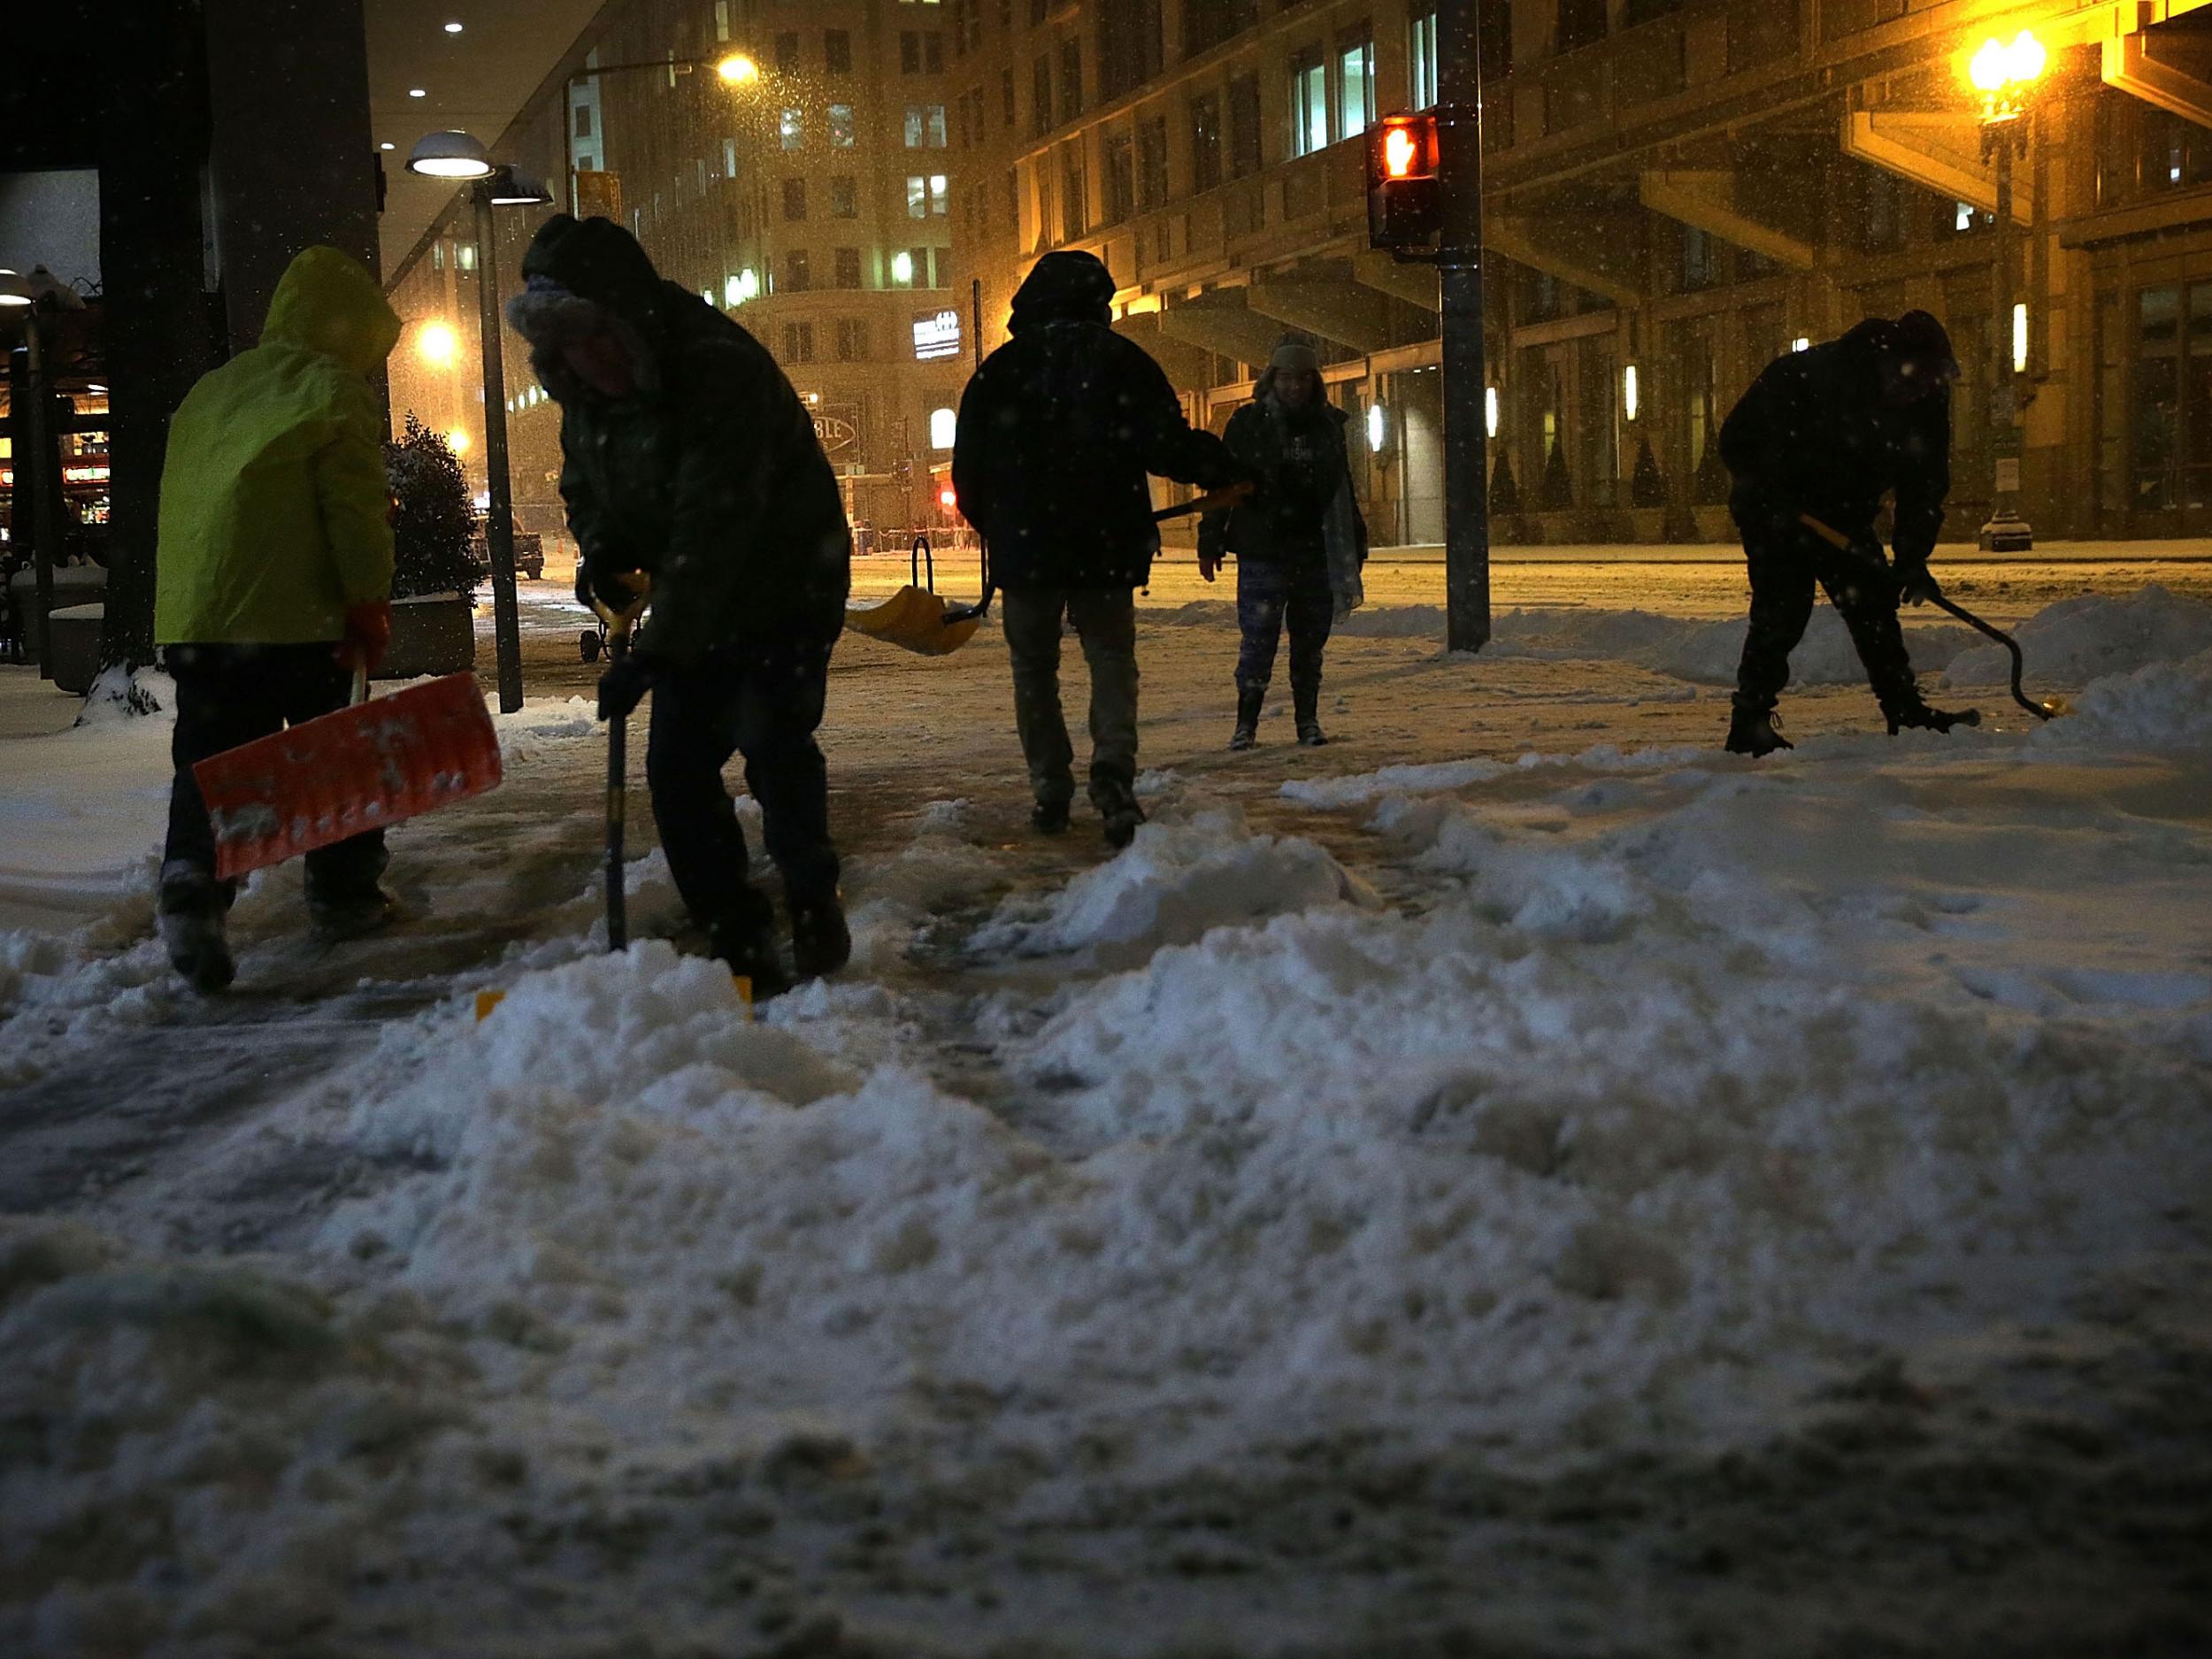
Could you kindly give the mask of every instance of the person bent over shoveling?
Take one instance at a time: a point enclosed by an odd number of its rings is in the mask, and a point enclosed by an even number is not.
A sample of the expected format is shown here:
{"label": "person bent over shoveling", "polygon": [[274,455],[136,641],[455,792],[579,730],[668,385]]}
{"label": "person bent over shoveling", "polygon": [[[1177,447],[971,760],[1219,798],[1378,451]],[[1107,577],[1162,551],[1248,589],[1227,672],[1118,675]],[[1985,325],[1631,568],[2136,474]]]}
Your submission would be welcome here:
{"label": "person bent over shoveling", "polygon": [[961,511],[983,534],[1003,601],[1003,626],[1012,665],[1017,726],[1033,791],[1033,824],[1046,834],[1065,830],[1073,791],[1072,753],[1062,710],[1058,679],[1064,615],[1073,624],[1091,672],[1089,793],[1110,846],[1128,846],[1144,817],[1133,794],[1138,737],[1133,590],[1146,584],[1160,542],[1145,475],[1149,472],[1213,489],[1247,478],[1217,437],[1191,429],[1166,376],[1141,348],[1111,329],[1112,277],[1094,255],[1067,250],[1041,257],[1012,299],[1009,342],[991,354],[968,384],[959,409],[951,473]]}
{"label": "person bent over shoveling", "polygon": [[650,577],[653,608],[635,646],[600,681],[600,718],[623,720],[652,692],[646,769],[654,813],[676,887],[718,957],[765,996],[784,985],[769,902],[748,880],[749,852],[721,769],[741,751],[748,787],[763,809],[764,843],[784,881],[799,978],[834,972],[851,955],[828,818],[826,766],[815,735],[824,712],[828,666],[849,586],[850,537],[836,482],[804,406],[768,352],[746,331],[682,288],[661,279],[637,241],[611,220],[556,215],[539,230],[521,265],[527,288],[507,305],[508,322],[531,343],[533,368],[562,410],[562,494],[580,549],[577,597],[622,611],[634,602],[626,572]]}
{"label": "person bent over shoveling", "polygon": [[[235,972],[224,926],[237,883],[216,880],[216,834],[192,769],[196,763],[348,704],[354,667],[373,668],[390,641],[394,548],[380,407],[369,379],[396,343],[402,325],[368,270],[337,249],[306,249],[289,265],[274,293],[260,343],[198,380],[172,419],[160,491],[155,635],[177,687],[174,776],[157,903],[159,929],[173,966],[205,992],[228,986]],[[388,856],[378,830],[306,854],[306,892],[311,918],[326,932],[350,935],[383,925],[396,906],[378,884]]]}
{"label": "person bent over shoveling", "polygon": [[[1775,728],[1774,710],[1788,675],[1788,660],[1809,618],[1817,581],[1844,619],[1893,734],[1906,726],[1943,731],[1975,717],[1932,709],[1920,695],[1897,617],[1900,600],[1919,604],[1940,593],[1928,568],[1949,487],[1949,384],[1959,373],[1947,332],[1935,318],[1916,310],[1896,320],[1868,319],[1835,341],[1778,357],[1763,370],[1723,423],[1717,442],[1733,480],[1729,505],[1745,546],[1753,598],[1726,749],[1756,757],[1792,746]],[[1873,525],[1885,493],[1894,493],[1893,566],[1885,559]]]}

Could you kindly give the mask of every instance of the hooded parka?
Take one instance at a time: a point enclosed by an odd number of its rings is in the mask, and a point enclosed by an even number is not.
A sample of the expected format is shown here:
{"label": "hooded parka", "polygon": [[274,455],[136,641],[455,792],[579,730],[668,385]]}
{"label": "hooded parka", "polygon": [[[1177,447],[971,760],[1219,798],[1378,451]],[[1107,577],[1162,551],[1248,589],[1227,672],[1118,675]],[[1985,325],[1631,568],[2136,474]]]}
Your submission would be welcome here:
{"label": "hooded parka", "polygon": [[1884,494],[1894,491],[1893,547],[1901,561],[1924,564],[1940,531],[1950,480],[1950,412],[1947,388],[1906,405],[1884,402],[1881,362],[1901,323],[1877,318],[1864,320],[1834,341],[1783,355],[1763,369],[1723,423],[1718,437],[1719,450],[1732,477],[1732,511],[1747,536],[1798,540],[1798,514],[1810,515],[1856,541],[1870,534]]}
{"label": "hooded parka", "polygon": [[388,598],[395,563],[380,409],[369,377],[396,345],[402,326],[373,276],[357,261],[334,247],[310,247],[291,263],[273,295],[261,342],[199,380],[171,421],[158,513],[156,639],[158,643],[285,644],[340,640],[348,606]]}
{"label": "hooded parka", "polygon": [[[587,566],[603,574],[641,569],[654,580],[654,603],[639,641],[640,651],[675,666],[695,666],[713,650],[832,640],[840,633],[849,581],[850,536],[836,481],[806,408],[767,350],[744,329],[682,288],[662,280],[636,241],[610,220],[556,215],[540,229],[521,265],[528,288],[508,307],[509,321],[533,343],[533,369],[563,409],[561,492]],[[637,391],[619,400],[593,391],[565,365],[562,334],[604,319],[629,348]]]}
{"label": "hooded parka", "polygon": [[1159,544],[1147,473],[1215,488],[1245,475],[1217,437],[1191,429],[1168,379],[1146,351],[1110,327],[1113,279],[1094,255],[1064,250],[1041,257],[1014,296],[1008,343],[988,356],[970,382],[961,403],[951,472],[961,511],[985,535],[997,583],[1008,591],[1129,589],[1147,584]]}

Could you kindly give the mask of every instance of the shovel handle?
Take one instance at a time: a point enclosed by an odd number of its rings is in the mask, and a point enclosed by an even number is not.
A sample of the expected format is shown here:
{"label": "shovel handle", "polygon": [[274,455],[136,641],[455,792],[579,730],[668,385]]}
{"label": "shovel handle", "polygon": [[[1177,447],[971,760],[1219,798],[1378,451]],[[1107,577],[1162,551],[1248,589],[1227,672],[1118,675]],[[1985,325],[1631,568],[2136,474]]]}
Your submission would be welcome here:
{"label": "shovel handle", "polygon": [[2005,647],[2010,657],[2010,694],[2018,704],[2044,721],[2053,718],[2058,710],[2027,696],[2023,690],[2024,653],[2010,634],[1997,627],[1939,593],[1932,595],[1930,603]]}
{"label": "shovel handle", "polygon": [[[624,883],[625,836],[626,815],[626,719],[609,720],[605,840],[606,864],[605,876],[609,949],[621,952],[627,945],[626,895]],[[615,579],[635,595],[634,602],[617,611],[595,595],[592,606],[607,629],[610,662],[618,663],[626,655],[633,627],[649,603],[652,584],[649,573],[635,571],[618,574]]]}
{"label": "shovel handle", "polygon": [[614,580],[629,588],[636,596],[633,603],[618,611],[595,595],[591,606],[608,631],[611,641],[619,640],[626,643],[634,626],[649,604],[651,593],[650,575],[641,570],[618,573]]}
{"label": "shovel handle", "polygon": [[1225,508],[1233,507],[1245,501],[1253,492],[1254,487],[1250,482],[1242,480],[1208,492],[1185,503],[1155,511],[1153,517],[1156,523]]}
{"label": "shovel handle", "polygon": [[[1939,592],[1929,595],[1931,603],[2006,648],[2010,658],[2010,695],[2018,704],[2044,721],[2053,718],[2057,710],[2026,695],[2023,688],[2024,655],[2013,635],[1993,626]],[[1799,514],[1800,523],[1839,549],[1848,549],[1850,540],[1809,514]]]}

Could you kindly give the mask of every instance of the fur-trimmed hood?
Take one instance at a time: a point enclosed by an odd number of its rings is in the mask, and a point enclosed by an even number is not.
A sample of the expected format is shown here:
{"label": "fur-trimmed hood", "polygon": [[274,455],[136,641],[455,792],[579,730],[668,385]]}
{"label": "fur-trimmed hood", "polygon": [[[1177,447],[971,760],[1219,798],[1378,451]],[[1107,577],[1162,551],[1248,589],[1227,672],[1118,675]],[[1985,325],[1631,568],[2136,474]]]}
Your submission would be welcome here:
{"label": "fur-trimmed hood", "polygon": [[605,219],[578,219],[565,214],[553,216],[537,233],[521,264],[526,288],[505,306],[506,321],[531,347],[531,366],[549,396],[565,405],[592,394],[566,365],[562,348],[574,339],[603,331],[615,333],[629,352],[641,389],[651,396],[664,380],[660,358],[671,297],[694,298],[663,280],[639,243],[622,227]]}

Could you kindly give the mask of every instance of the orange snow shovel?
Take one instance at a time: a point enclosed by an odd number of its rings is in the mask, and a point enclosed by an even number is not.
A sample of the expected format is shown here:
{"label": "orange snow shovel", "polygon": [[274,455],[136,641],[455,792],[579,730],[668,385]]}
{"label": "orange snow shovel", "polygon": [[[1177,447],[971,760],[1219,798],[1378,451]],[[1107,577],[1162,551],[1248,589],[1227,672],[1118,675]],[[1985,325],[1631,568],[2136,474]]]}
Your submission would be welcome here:
{"label": "orange snow shovel", "polygon": [[353,704],[197,763],[193,770],[214,828],[217,879],[227,879],[486,792],[502,781],[502,763],[496,735],[472,675],[460,672],[365,702],[365,674],[357,668]]}
{"label": "orange snow shovel", "polygon": [[[2021,649],[2010,634],[1993,626],[1937,591],[1928,595],[1932,603],[2004,647],[2010,657],[2010,693],[2016,703],[2039,719],[2047,721],[2070,711],[2063,698],[2032,700],[2023,691],[2024,657]],[[1850,549],[1850,539],[1809,514],[1799,514],[1801,524],[1841,551]],[[1978,716],[1970,723],[1978,724]]]}

